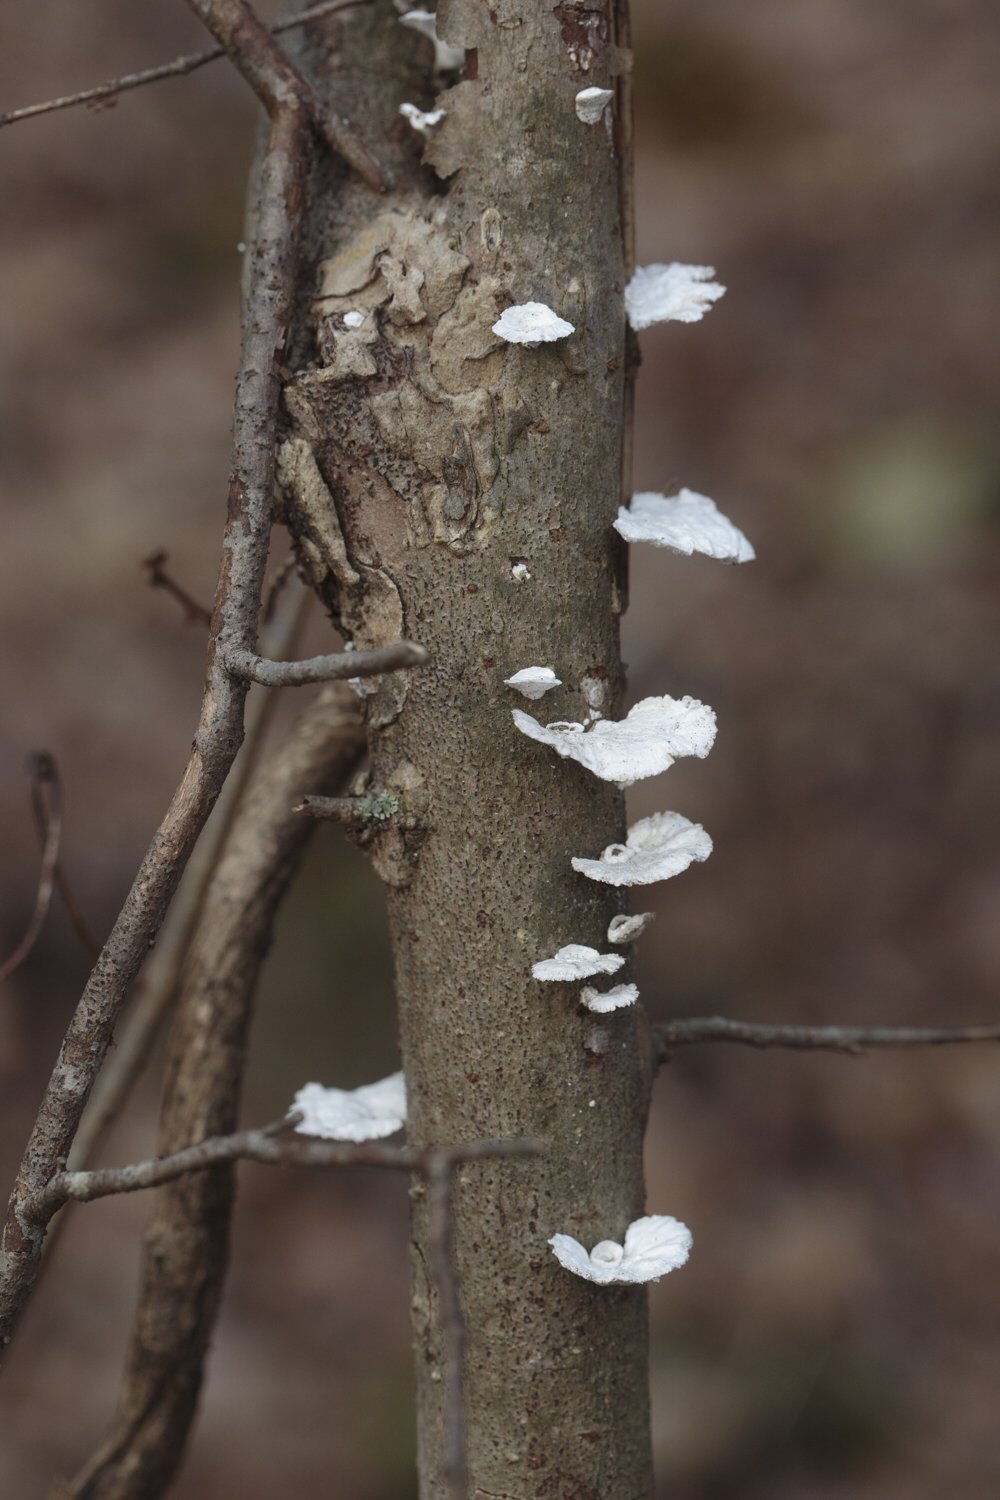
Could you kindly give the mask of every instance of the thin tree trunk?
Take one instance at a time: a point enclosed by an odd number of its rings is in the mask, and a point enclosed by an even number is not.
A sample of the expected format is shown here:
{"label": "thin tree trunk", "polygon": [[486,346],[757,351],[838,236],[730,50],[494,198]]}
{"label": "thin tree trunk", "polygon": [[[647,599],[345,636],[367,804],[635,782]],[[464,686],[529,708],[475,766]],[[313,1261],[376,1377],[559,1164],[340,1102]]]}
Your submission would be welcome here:
{"label": "thin tree trunk", "polygon": [[[319,88],[374,141],[396,184],[384,202],[331,167],[314,184],[306,231],[322,301],[303,300],[295,337],[297,372],[285,394],[295,440],[311,447],[327,497],[325,519],[303,486],[287,512],[306,564],[359,645],[375,646],[408,633],[431,649],[434,663],[405,683],[394,677],[368,701],[374,786],[394,796],[399,810],[374,831],[370,850],[388,889],[413,1142],[424,1143],[510,1135],[545,1136],[551,1147],[541,1160],[465,1165],[457,1175],[454,1235],[468,1339],[466,1366],[470,1495],[628,1500],[651,1494],[645,1291],[593,1286],[559,1269],[546,1243],[554,1232],[616,1241],[643,1210],[641,1153],[646,1097],[635,1010],[600,1018],[579,1009],[574,988],[533,982],[530,966],[569,941],[604,946],[617,895],[572,873],[570,856],[594,853],[623,835],[622,795],[517,734],[504,678],[525,665],[551,665],[565,684],[544,703],[542,718],[583,720],[589,702],[615,715],[623,689],[617,625],[622,591],[610,524],[619,501],[625,430],[622,122],[584,125],[573,110],[578,89],[615,82],[624,17],[609,0],[566,5],[440,0],[438,34],[466,53],[464,79],[437,101],[448,111],[426,153],[440,180],[419,164],[421,141],[397,115],[400,102],[433,103],[431,46],[398,24],[388,0],[326,26],[338,64],[320,70]],[[425,1500],[444,1496],[442,1316],[428,1276],[428,1216],[418,1188],[413,1219],[413,1298],[418,1394],[420,1491]],[[544,301],[578,330],[566,341],[530,349],[501,343],[490,328],[507,304]],[[321,534],[337,508],[348,563]]]}

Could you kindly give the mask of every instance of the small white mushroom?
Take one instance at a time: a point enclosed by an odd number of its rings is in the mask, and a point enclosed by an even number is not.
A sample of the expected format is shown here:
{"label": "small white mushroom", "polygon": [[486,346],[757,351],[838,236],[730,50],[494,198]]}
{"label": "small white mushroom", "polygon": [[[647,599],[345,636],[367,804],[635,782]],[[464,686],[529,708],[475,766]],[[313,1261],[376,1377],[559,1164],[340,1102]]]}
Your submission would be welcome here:
{"label": "small white mushroom", "polygon": [[428,112],[421,111],[418,107],[410,103],[402,103],[399,107],[399,112],[420,135],[429,140],[434,129],[445,118],[446,112],[442,107]]}
{"label": "small white mushroom", "polygon": [[633,495],[629,509],[621,506],[613,526],[628,543],[647,542],[689,557],[696,552],[726,563],[745,563],[755,559],[755,551],[748,539],[718,508],[712,499],[683,487],[675,496],[667,496],[654,492],[640,492]]}
{"label": "small white mushroom", "polygon": [[618,954],[602,954],[596,949],[580,944],[570,944],[563,947],[551,958],[534,963],[531,974],[538,981],[566,982],[591,977],[598,974],[612,974],[622,967],[625,961],[623,956]]}
{"label": "small white mushroom", "polygon": [[575,1275],[599,1284],[652,1282],[685,1264],[689,1257],[692,1244],[691,1232],[683,1223],[670,1216],[654,1215],[638,1219],[629,1226],[622,1245],[612,1241],[601,1241],[588,1253],[580,1243],[569,1235],[555,1234],[548,1241],[559,1263]]}
{"label": "small white mushroom", "polygon": [[625,289],[625,303],[628,320],[634,330],[642,330],[656,323],[668,321],[694,322],[701,320],[710,306],[724,294],[726,288],[710,279],[715,275],[715,267],[670,263],[637,268]]}
{"label": "small white mushroom", "polygon": [[598,991],[591,986],[586,986],[582,989],[580,999],[585,1008],[593,1012],[602,1014],[633,1005],[638,1001],[639,993],[637,986],[633,983],[622,983],[605,992]]}
{"label": "small white mushroom", "polygon": [[527,564],[521,562],[517,562],[511,566],[511,576],[513,580],[519,583],[525,582],[530,580],[532,576]]}
{"label": "small white mushroom", "polygon": [[712,852],[712,840],[703,827],[674,812],[662,812],[640,820],[628,831],[626,845],[613,844],[606,847],[599,859],[573,857],[571,862],[573,869],[596,881],[617,886],[644,885],[671,878],[683,872],[693,863],[705,861]]}
{"label": "small white mushroom", "polygon": [[654,919],[655,914],[651,912],[618,915],[611,919],[607,935],[608,941],[614,944],[624,945],[629,943],[642,934]]}
{"label": "small white mushroom", "polygon": [[533,666],[518,671],[504,681],[505,685],[514,689],[529,700],[538,700],[549,690],[562,685],[552,668]]}
{"label": "small white mushroom", "polygon": [[579,91],[575,97],[575,108],[577,116],[583,123],[593,125],[599,122],[607,105],[613,98],[613,90],[592,86]]}
{"label": "small white mushroom", "polygon": [[666,696],[640,700],[621,721],[601,720],[588,726],[568,721],[543,725],[522,710],[512,710],[514,721],[520,732],[555,749],[560,756],[576,760],[601,779],[614,782],[623,787],[666,770],[681,756],[706,757],[717,734],[714,710],[689,696],[679,700]]}
{"label": "small white mushroom", "polygon": [[545,304],[532,301],[524,304],[508,307],[492,326],[492,332],[505,341],[535,347],[541,343],[556,341],[569,336],[575,331],[574,325],[561,318]]}
{"label": "small white mushroom", "polygon": [[364,315],[361,311],[355,310],[348,310],[343,315],[343,323],[346,328],[351,329],[357,329],[362,327],[364,323]]}
{"label": "small white mushroom", "polygon": [[464,66],[466,50],[452,46],[438,37],[436,25],[436,17],[434,13],[423,9],[413,9],[400,16],[400,23],[426,36],[433,42],[435,51],[435,68],[442,72],[456,70]]}
{"label": "small white mushroom", "polygon": [[317,1083],[308,1083],[296,1093],[290,1112],[298,1111],[303,1117],[294,1127],[296,1132],[331,1139],[357,1142],[389,1136],[402,1127],[407,1117],[404,1073],[398,1072],[375,1083],[350,1090],[324,1087]]}

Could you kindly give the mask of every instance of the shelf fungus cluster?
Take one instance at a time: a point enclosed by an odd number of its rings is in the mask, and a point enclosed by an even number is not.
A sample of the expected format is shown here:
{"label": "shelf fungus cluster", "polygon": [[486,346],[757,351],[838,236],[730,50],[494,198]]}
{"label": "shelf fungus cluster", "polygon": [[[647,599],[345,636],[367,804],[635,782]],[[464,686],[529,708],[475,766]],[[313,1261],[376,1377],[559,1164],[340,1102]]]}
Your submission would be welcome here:
{"label": "shelf fungus cluster", "polygon": [[629,1225],[622,1244],[607,1240],[598,1242],[589,1253],[575,1238],[565,1234],[554,1234],[548,1242],[560,1264],[582,1278],[601,1284],[653,1282],[686,1263],[692,1244],[691,1232],[683,1223],[670,1216],[655,1215],[642,1217]]}
{"label": "shelf fungus cluster", "polygon": [[383,1138],[396,1132],[406,1123],[407,1112],[404,1073],[397,1072],[377,1082],[350,1090],[346,1090],[309,1083],[299,1088],[288,1115],[298,1117],[294,1125],[295,1132],[327,1139],[354,1142]]}
{"label": "shelf fungus cluster", "polygon": [[[597,711],[580,684],[587,710],[586,721],[556,720],[545,723],[519,708],[511,711],[518,731],[603,780],[623,788],[664,772],[682,757],[705,758],[716,738],[716,716],[709,706],[692,697],[653,696],[640,701],[620,720],[606,719]],[[645,542],[684,556],[700,554],[725,563],[745,563],[756,556],[749,541],[708,496],[683,488],[673,496],[641,491],[620,509],[612,526],[627,543]],[[666,811],[641,819],[628,830],[625,842],[608,845],[597,855],[570,855],[571,870],[588,879],[615,887],[642,886],[673,878],[709,856],[714,845],[707,831],[678,812]],[[556,1234],[548,1242],[561,1265],[578,1276],[600,1284],[652,1281],[685,1263],[691,1250],[691,1232],[675,1218],[651,1215],[628,1226],[623,1244],[604,1239],[589,1251],[568,1235]],[[697,322],[724,293],[712,267],[670,263],[639,268],[625,287],[625,315],[635,331],[663,321]],[[624,965],[624,956],[572,942],[531,966],[535,981],[569,984],[617,973]],[[492,329],[499,336],[531,346],[574,331],[543,304],[530,303],[509,309]],[[577,995],[581,1007],[599,1015],[634,1006],[639,998],[636,984],[622,981],[607,989],[585,983]],[[505,679],[505,685],[532,700],[563,684],[552,667],[524,667]],[[607,942],[622,947],[638,938],[652,919],[652,913],[614,916],[607,931]],[[575,111],[583,124],[596,124],[614,96],[595,87],[576,94]]]}
{"label": "shelf fungus cluster", "polygon": [[[519,733],[604,781],[623,788],[666,771],[681,757],[705,758],[714,746],[717,725],[714,710],[694,697],[652,696],[639,701],[619,721],[604,717],[605,681],[590,674],[577,681],[583,707],[580,720],[541,721],[519,708],[511,710]],[[697,554],[726,563],[744,563],[755,558],[751,543],[708,497],[683,487],[674,496],[642,491],[619,509],[612,527],[628,543],[646,543],[687,557]],[[629,828],[624,843],[612,843],[599,852],[567,853],[567,868],[582,878],[617,887],[644,886],[675,877],[712,854],[712,841],[705,829],[677,812],[664,811],[642,819]],[[555,1233],[548,1242],[559,1264],[577,1276],[601,1285],[639,1283],[658,1279],[687,1262],[693,1238],[686,1226],[670,1216],[647,1216],[628,1225],[622,1243],[603,1239],[588,1250],[570,1235]],[[398,1074],[355,1090],[330,1089],[311,1082],[297,1092],[290,1118],[298,1132],[339,1140],[359,1141],[389,1135],[406,1123],[404,1075]],[[660,322],[697,323],[725,293],[712,267],[675,262],[638,267],[625,287],[623,316],[637,332]],[[627,956],[572,941],[532,963],[532,978],[544,984],[572,984],[619,975]],[[569,338],[577,328],[544,302],[531,300],[508,306],[491,326],[496,339],[531,350]],[[637,1005],[637,985],[624,980],[609,987],[586,983],[577,993],[579,1007],[604,1016]],[[433,44],[436,71],[443,74],[463,66],[466,53],[439,37],[434,13],[414,8],[399,17]],[[554,666],[524,665],[503,680],[506,687],[534,702],[565,685]],[[373,304],[359,296],[357,278],[323,288],[328,301],[338,294],[359,305],[339,308],[344,328],[360,340],[374,317]],[[614,91],[594,86],[577,91],[568,105],[587,129],[613,119]],[[647,913],[615,915],[607,930],[607,942],[620,949],[636,941],[653,917]],[[399,111],[418,134],[429,138],[445,116],[441,107],[428,111],[404,102]],[[509,577],[520,585],[533,579],[528,559],[511,557]]]}

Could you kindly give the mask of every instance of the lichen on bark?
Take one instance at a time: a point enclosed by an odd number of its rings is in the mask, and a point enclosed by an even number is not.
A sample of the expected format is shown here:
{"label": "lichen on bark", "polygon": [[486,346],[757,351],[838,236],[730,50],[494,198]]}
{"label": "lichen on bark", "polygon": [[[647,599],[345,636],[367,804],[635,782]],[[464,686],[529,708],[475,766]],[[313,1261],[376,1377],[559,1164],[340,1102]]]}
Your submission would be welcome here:
{"label": "lichen on bark", "polygon": [[[620,708],[623,680],[617,628],[624,585],[612,523],[621,499],[627,404],[622,203],[628,201],[621,117],[595,129],[578,120],[573,100],[590,83],[613,87],[626,62],[622,6],[591,0],[587,5],[440,0],[438,34],[467,53],[464,76],[435,97],[431,44],[400,26],[389,0],[382,0],[309,31],[304,62],[325,98],[378,147],[395,185],[382,201],[329,162],[316,170],[307,211],[307,251],[314,278],[301,295],[286,402],[288,441],[308,441],[337,514],[353,584],[338,548],[319,584],[334,616],[360,647],[408,635],[430,648],[434,661],[419,673],[384,681],[368,699],[372,786],[392,790],[401,807],[368,844],[387,884],[412,1140],[425,1143],[514,1135],[544,1136],[550,1148],[540,1160],[469,1164],[457,1174],[455,1244],[466,1324],[470,1494],[632,1500],[651,1492],[646,1383],[646,1305],[641,1287],[591,1287],[559,1269],[546,1244],[551,1233],[617,1241],[643,1210],[641,1154],[647,1091],[638,1048],[639,1006],[596,1023],[571,988],[534,982],[530,966],[570,941],[601,946],[620,897],[571,871],[570,857],[623,839],[623,796],[516,733],[504,678],[537,659],[551,663],[564,685],[545,700],[551,718],[583,719],[596,680],[610,715]],[[415,1188],[413,1278],[421,1496],[441,1497],[442,1353],[437,1305],[426,1275],[426,1213]],[[572,337],[536,348],[504,344],[490,329],[506,305],[540,300],[576,327]],[[286,518],[313,578],[324,568],[315,522],[289,495]],[[447,110],[427,149],[397,112],[410,100]]]}

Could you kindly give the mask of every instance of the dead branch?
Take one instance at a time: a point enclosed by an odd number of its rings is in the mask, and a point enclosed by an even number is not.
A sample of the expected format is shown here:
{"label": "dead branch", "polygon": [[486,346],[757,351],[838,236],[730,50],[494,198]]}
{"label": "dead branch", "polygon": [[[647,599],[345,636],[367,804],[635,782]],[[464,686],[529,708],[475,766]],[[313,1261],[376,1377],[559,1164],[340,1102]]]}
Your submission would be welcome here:
{"label": "dead branch", "polygon": [[454,1255],[453,1195],[455,1158],[433,1153],[427,1167],[428,1189],[428,1261],[437,1290],[444,1370],[442,1473],[450,1500],[466,1500],[468,1489],[464,1372],[465,1366],[466,1333]]}
{"label": "dead branch", "polygon": [[226,665],[236,678],[270,687],[298,686],[356,677],[366,677],[386,672],[421,666],[429,661],[429,653],[420,645],[406,640],[387,646],[365,651],[326,654],[296,662],[268,660],[247,649],[234,649],[226,654]]}
{"label": "dead branch", "polygon": [[375,191],[383,192],[388,184],[381,168],[351,126],[319,103],[311,87],[246,0],[188,0],[189,5],[201,19],[253,90],[271,118],[285,111],[303,111],[318,135]]}
{"label": "dead branch", "polygon": [[[242,799],[256,766],[261,746],[278,703],[275,695],[251,690],[246,703],[244,740],[232,770],[220,794],[212,816],[189,861],[176,896],[158,934],[156,945],[143,967],[131,1008],[96,1084],[73,1143],[69,1163],[77,1170],[89,1166],[125,1106],[164,1020],[176,999],[182,968],[219,858],[237,817],[242,816]],[[281,655],[293,649],[314,596],[302,587],[262,636],[262,646]],[[62,1217],[46,1240],[46,1257],[66,1217]]]}
{"label": "dead branch", "polygon": [[[361,705],[348,687],[325,687],[256,770],[202,902],[197,930],[186,960],[166,1066],[158,1149],[165,1157],[196,1142],[231,1132],[237,1124],[248,1028],[258,976],[270,943],[274,918],[312,830],[290,815],[289,805],[305,786],[342,786],[364,751]],[[232,1163],[171,1181],[157,1196],[144,1241],[141,1282],[121,1394],[109,1434],[70,1484],[59,1489],[62,1500],[114,1494],[117,1500],[151,1500],[166,1489],[181,1462],[196,1407],[225,1278],[234,1183]],[[50,1240],[67,1217],[61,1213],[50,1230]]]}
{"label": "dead branch", "polygon": [[[181,56],[168,63],[135,72],[78,92],[28,106],[0,115],[0,128],[27,119],[79,106],[113,105],[118,95],[155,82],[188,74],[227,55],[225,47],[217,46],[198,53]],[[274,24],[269,29],[276,35],[303,26],[314,20],[369,2],[369,0],[323,0],[292,17]]]}
{"label": "dead branch", "polygon": [[532,1139],[488,1140],[431,1147],[385,1146],[373,1142],[351,1143],[281,1138],[290,1121],[283,1119],[266,1126],[223,1137],[212,1138],[167,1156],[121,1167],[85,1172],[62,1172],[55,1175],[46,1188],[25,1203],[25,1218],[40,1227],[69,1200],[84,1202],[156,1187],[213,1166],[244,1160],[266,1165],[293,1166],[308,1168],[361,1167],[430,1174],[436,1163],[451,1165],[491,1158],[533,1157],[544,1153],[544,1142]]}
{"label": "dead branch", "polygon": [[168,560],[168,553],[161,549],[143,560],[141,565],[146,572],[150,587],[163,589],[180,603],[189,622],[202,624],[207,628],[211,622],[211,611],[200,604],[166,571],[165,565]]}
{"label": "dead branch", "polygon": [[[92,961],[96,960],[101,947],[94,937],[84,917],[60,862],[57,860],[54,872],[55,889],[63,903],[73,929]],[[31,790],[32,808],[41,845],[44,850],[48,834],[49,820],[48,789],[45,782],[36,777],[33,781]]]}
{"label": "dead branch", "polygon": [[272,515],[275,428],[280,389],[278,372],[286,340],[298,259],[299,209],[302,201],[309,135],[302,109],[282,110],[273,118],[261,167],[258,211],[234,421],[234,456],[221,568],[210,634],[206,688],[190,761],[70,1022],[12,1191],[0,1252],[0,1347],[7,1344],[34,1283],[40,1262],[44,1228],[22,1214],[25,1203],[43,1189],[64,1162],[132,980],[157,933],[189,855],[225,781],[241,743],[246,686],[223,666],[231,650],[253,651]]}
{"label": "dead branch", "polygon": [[276,568],[265,589],[261,617],[262,621],[265,625],[271,621],[284,590],[296,575],[297,561],[292,552]]}
{"label": "dead branch", "polygon": [[7,979],[30,954],[41,931],[50,907],[57,876],[59,848],[62,828],[62,806],[61,789],[55,760],[48,752],[40,751],[29,756],[29,771],[32,781],[32,800],[44,828],[43,847],[34,907],[27,929],[14,951],[0,967],[0,983]]}
{"label": "dead branch", "polygon": [[1000,1041],[1000,1025],[985,1025],[956,1028],[898,1028],[894,1027],[812,1026],[752,1023],[716,1016],[688,1018],[659,1023],[650,1029],[655,1064],[659,1066],[669,1060],[673,1049],[680,1046],[704,1043],[734,1043],[759,1048],[775,1047],[798,1050],[829,1051],[860,1055],[870,1048],[933,1046]]}
{"label": "dead branch", "polygon": [[354,825],[363,824],[379,816],[371,797],[328,797],[317,795],[311,795],[304,798],[292,808],[293,812],[317,820],[330,820]]}

